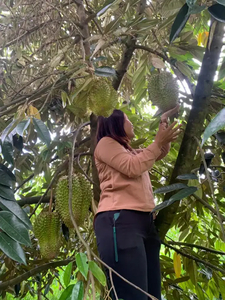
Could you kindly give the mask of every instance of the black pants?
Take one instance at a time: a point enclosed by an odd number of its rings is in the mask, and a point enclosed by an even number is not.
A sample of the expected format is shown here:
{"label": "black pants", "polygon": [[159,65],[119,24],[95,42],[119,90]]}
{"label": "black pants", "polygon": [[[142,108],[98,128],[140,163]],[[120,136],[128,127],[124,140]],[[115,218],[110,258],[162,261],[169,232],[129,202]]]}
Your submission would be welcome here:
{"label": "black pants", "polygon": [[[161,279],[159,253],[161,243],[153,221],[153,217],[151,213],[128,210],[121,210],[119,211],[111,211],[99,213],[96,217],[94,226],[97,239],[98,250],[101,258],[103,261],[128,280],[150,294],[161,300]],[[113,282],[119,299],[128,300],[146,300],[150,298],[118,277],[117,275],[113,274]],[[107,279],[110,283],[109,274],[106,268]],[[112,299],[116,299],[113,295]]]}

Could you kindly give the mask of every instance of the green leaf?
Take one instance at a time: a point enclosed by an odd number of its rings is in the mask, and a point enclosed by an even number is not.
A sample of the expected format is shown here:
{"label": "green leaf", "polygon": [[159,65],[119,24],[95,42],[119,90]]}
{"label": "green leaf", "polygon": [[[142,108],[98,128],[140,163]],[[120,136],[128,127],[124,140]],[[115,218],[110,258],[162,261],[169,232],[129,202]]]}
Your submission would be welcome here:
{"label": "green leaf", "polygon": [[89,261],[89,268],[92,273],[97,280],[104,286],[106,286],[106,278],[104,273],[94,261]]}
{"label": "green leaf", "polygon": [[103,66],[95,69],[95,74],[98,76],[108,77],[112,76],[116,76],[116,70],[110,67],[106,66]]}
{"label": "green leaf", "polygon": [[70,285],[64,290],[59,299],[60,300],[71,300],[71,296],[73,289],[75,285],[73,284],[71,285]]}
{"label": "green leaf", "polygon": [[15,201],[14,194],[13,190],[10,187],[3,185],[0,184],[0,197],[1,197],[8,200]]}
{"label": "green leaf", "polygon": [[49,131],[45,124],[40,120],[35,118],[33,118],[33,123],[36,130],[38,134],[38,136],[43,142],[47,144],[48,147],[50,145],[51,139]]}
{"label": "green leaf", "polygon": [[168,205],[172,204],[175,201],[180,200],[189,196],[197,191],[197,187],[189,187],[185,189],[183,189],[177,193],[170,197]]}
{"label": "green leaf", "polygon": [[64,109],[66,107],[68,95],[67,94],[65,91],[61,91],[61,96],[63,107]]}
{"label": "green leaf", "polygon": [[49,293],[50,289],[50,285],[52,284],[48,283],[45,288],[44,292],[44,296],[45,296]]}
{"label": "green leaf", "polygon": [[18,218],[24,223],[27,228],[32,230],[32,225],[30,221],[30,220],[27,215],[24,211],[19,205],[16,201],[12,201],[6,200],[0,197],[0,206],[3,210],[7,210],[10,211]]}
{"label": "green leaf", "polygon": [[71,278],[72,270],[73,262],[70,262],[67,266],[64,272],[63,279],[64,283],[66,287],[69,285]]}
{"label": "green leaf", "polygon": [[8,141],[4,141],[3,145],[2,146],[2,154],[4,158],[4,160],[8,162],[8,163],[12,165],[14,164],[13,153],[13,148],[12,143]]}
{"label": "green leaf", "polygon": [[196,291],[198,298],[198,300],[205,300],[205,296],[202,288],[198,285],[196,287]]}
{"label": "green leaf", "polygon": [[184,174],[180,175],[177,177],[175,178],[182,180],[197,179],[198,179],[197,175],[192,173],[188,174]]}
{"label": "green leaf", "polygon": [[197,269],[195,261],[191,260],[189,260],[188,265],[188,272],[190,276],[191,281],[194,285],[195,286],[196,286],[198,281],[197,278]]}
{"label": "green leaf", "polygon": [[208,9],[209,13],[217,20],[221,22],[225,22],[225,6],[220,4],[215,4],[211,6]]}
{"label": "green leaf", "polygon": [[158,189],[157,188],[154,192],[155,194],[160,193],[166,193],[176,190],[187,188],[187,185],[186,185],[182,183],[176,183],[168,186],[162,187]]}
{"label": "green leaf", "polygon": [[73,288],[71,299],[72,300],[83,300],[84,292],[84,286],[82,281],[78,281]]}
{"label": "green leaf", "polygon": [[178,36],[184,27],[189,18],[190,14],[188,12],[189,8],[187,4],[184,4],[178,13],[174,22],[172,26],[171,32],[170,35],[170,43],[172,43]]}
{"label": "green leaf", "polygon": [[201,12],[206,9],[206,5],[198,6],[200,5],[195,5],[191,7],[189,7],[189,9],[188,13],[191,14],[197,14]]}
{"label": "green leaf", "polygon": [[31,242],[29,236],[28,231],[24,224],[13,214],[11,212],[5,211],[1,211],[0,214],[0,228],[9,236],[16,241],[27,246],[31,246]]}
{"label": "green leaf", "polygon": [[202,146],[208,138],[218,131],[224,127],[225,127],[225,108],[221,110],[209,124],[205,130],[203,134],[203,135]]}
{"label": "green leaf", "polygon": [[0,170],[4,171],[11,179],[11,181],[12,181],[16,182],[16,178],[14,174],[9,170],[11,169],[8,169],[5,165],[1,164],[0,165]]}
{"label": "green leaf", "polygon": [[0,232],[0,248],[7,256],[16,261],[22,263],[26,265],[26,260],[24,252],[22,248],[19,243],[10,238],[10,237],[3,232]]}
{"label": "green leaf", "polygon": [[225,6],[225,0],[216,0],[216,2],[218,2],[220,4]]}
{"label": "green leaf", "polygon": [[182,199],[189,196],[194,193],[196,192],[197,188],[195,187],[185,187],[187,188],[183,189],[171,197],[170,198],[170,199],[161,203],[155,207],[152,211],[152,212],[159,211],[163,209],[168,206],[172,205],[174,202]]}
{"label": "green leaf", "polygon": [[80,253],[82,252],[78,253],[77,253],[75,257],[76,262],[77,266],[77,267],[81,273],[85,278],[87,281],[88,267],[89,267],[88,264],[87,257],[85,253]]}
{"label": "green leaf", "polygon": [[98,12],[96,16],[98,17],[104,13],[112,4],[113,3],[111,3],[107,5]]}
{"label": "green leaf", "polygon": [[163,209],[168,206],[168,201],[169,200],[165,201],[156,206],[155,207],[152,211],[152,212],[159,211]]}
{"label": "green leaf", "polygon": [[225,295],[225,280],[223,279],[219,276],[218,277],[218,281],[220,289],[222,295]]}
{"label": "green leaf", "polygon": [[17,135],[18,134],[21,136],[23,136],[24,131],[26,130],[30,123],[30,119],[26,120],[24,120],[19,123],[16,128]]}
{"label": "green leaf", "polygon": [[178,69],[186,76],[189,78],[192,76],[192,70],[187,64],[187,63],[179,61],[178,60],[175,64]]}
{"label": "green leaf", "polygon": [[11,179],[6,172],[4,172],[1,168],[0,170],[0,175],[1,181],[1,185],[4,185],[8,187],[12,187],[12,181]]}
{"label": "green leaf", "polygon": [[183,277],[177,278],[174,280],[174,284],[177,283],[181,283],[189,280],[190,279],[189,276],[185,276]]}
{"label": "green leaf", "polygon": [[221,66],[219,72],[218,76],[218,80],[220,80],[224,78],[225,76],[225,58],[224,58]]}
{"label": "green leaf", "polygon": [[79,93],[85,89],[88,89],[91,85],[92,87],[93,80],[92,78],[88,78],[88,80],[87,78],[83,84],[81,84],[81,85],[78,89],[74,89],[76,90],[71,94],[70,98],[71,96],[71,103],[72,103]]}
{"label": "green leaf", "polygon": [[13,120],[3,131],[0,138],[2,141],[3,144],[5,140],[5,139],[10,132],[15,128],[15,125],[17,120]]}

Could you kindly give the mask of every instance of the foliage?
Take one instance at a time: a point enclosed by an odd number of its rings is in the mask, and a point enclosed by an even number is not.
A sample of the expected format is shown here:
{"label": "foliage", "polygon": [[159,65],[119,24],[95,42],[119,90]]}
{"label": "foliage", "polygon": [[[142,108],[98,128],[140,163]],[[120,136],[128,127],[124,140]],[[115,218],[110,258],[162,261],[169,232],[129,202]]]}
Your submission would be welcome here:
{"label": "foliage", "polygon": [[[61,300],[66,295],[79,299],[87,291],[90,300],[91,284],[87,288],[91,271],[95,278],[96,295],[104,297],[107,293],[105,278],[100,268],[95,261],[88,261],[85,252],[85,248],[75,233],[62,224],[61,229],[62,241],[59,255],[49,263],[41,257],[38,244],[32,230],[33,218],[53,199],[53,206],[57,178],[68,173],[68,157],[71,152],[73,132],[83,123],[90,120],[90,112],[82,114],[82,103],[76,103],[76,99],[84,99],[94,76],[105,76],[119,87],[119,102],[117,106],[125,112],[134,125],[136,138],[132,143],[133,148],[145,147],[151,143],[158,128],[159,119],[152,117],[157,109],[149,102],[148,81],[151,75],[166,69],[176,77],[179,83],[181,108],[179,117],[185,129],[188,124],[190,111],[197,108],[192,105],[199,72],[205,51],[210,48],[214,27],[211,17],[223,22],[224,0],[212,5],[211,0],[187,1],[181,0],[147,1],[143,8],[144,1],[133,0],[129,1],[118,0],[110,1],[97,0],[83,1],[50,0],[46,1],[5,0],[0,3],[0,130],[1,134],[0,173],[0,262],[0,289],[3,299],[7,293],[24,298],[38,294],[53,300],[54,284],[58,283],[62,289]],[[172,220],[161,250],[162,283],[164,299],[225,299],[224,279],[225,245],[213,201],[209,183],[205,177],[205,172],[199,173],[202,162],[200,152],[196,151],[195,157],[188,157],[189,170],[178,178],[184,184],[172,188],[169,181],[183,140],[182,134],[172,146],[170,153],[149,171],[157,203],[163,209],[167,203],[162,193],[169,192],[170,203],[179,201],[180,205]],[[224,120],[218,120],[218,114],[222,114],[225,102],[223,49],[209,103],[201,134],[206,130],[203,136],[203,149],[205,153],[213,152],[213,159],[207,161],[215,196],[223,222],[225,221],[224,180],[225,146]],[[95,181],[94,167],[92,163],[93,147],[93,126],[84,128],[78,136],[75,152],[75,171],[84,172]],[[97,254],[97,248],[93,229],[94,203],[80,232],[92,251]],[[61,277],[59,269],[67,265]],[[34,208],[42,196],[42,204]],[[133,57],[126,62],[129,52]],[[77,89],[81,79],[85,82]],[[6,283],[13,278],[13,284]]]}

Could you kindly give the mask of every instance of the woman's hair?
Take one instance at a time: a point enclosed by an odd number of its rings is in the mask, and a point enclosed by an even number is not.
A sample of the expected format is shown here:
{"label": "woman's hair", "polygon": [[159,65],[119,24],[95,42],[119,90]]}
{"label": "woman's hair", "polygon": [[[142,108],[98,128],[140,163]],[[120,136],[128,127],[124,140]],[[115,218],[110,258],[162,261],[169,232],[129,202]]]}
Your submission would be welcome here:
{"label": "woman's hair", "polygon": [[124,120],[125,122],[124,114],[121,110],[114,109],[113,113],[107,118],[100,116],[98,117],[97,136],[97,143],[104,137],[111,137],[125,147],[125,148],[130,150],[131,148],[129,144],[129,139],[124,129]]}

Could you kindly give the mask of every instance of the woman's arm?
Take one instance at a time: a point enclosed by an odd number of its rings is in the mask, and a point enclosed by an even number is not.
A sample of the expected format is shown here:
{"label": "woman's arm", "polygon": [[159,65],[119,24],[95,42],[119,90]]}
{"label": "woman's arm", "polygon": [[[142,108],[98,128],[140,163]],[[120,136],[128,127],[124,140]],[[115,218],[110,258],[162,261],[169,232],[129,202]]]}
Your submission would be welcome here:
{"label": "woman's arm", "polygon": [[95,150],[94,156],[100,161],[101,161],[115,169],[131,178],[135,178],[139,176],[144,172],[150,169],[154,164],[157,159],[162,153],[161,148],[165,146],[172,141],[176,139],[179,134],[179,129],[181,125],[175,126],[177,122],[173,122],[169,127],[165,129],[161,126],[155,137],[155,141],[141,152],[135,155],[131,155],[122,145],[113,139],[109,137],[105,137],[100,140]]}
{"label": "woman's arm", "polygon": [[123,146],[113,139],[108,137],[103,137],[100,141],[97,146],[95,152],[95,156],[98,160],[103,162],[120,172],[129,177],[134,178],[138,177],[144,172],[148,170],[152,167],[156,160],[161,154],[161,150],[156,143],[153,143],[139,153],[135,155],[131,155]]}
{"label": "woman's arm", "polygon": [[[162,159],[167,155],[170,150],[171,146],[171,143],[169,143],[161,147],[161,152],[160,156],[155,160],[158,161]],[[164,119],[164,121],[161,121],[160,124],[159,129],[160,127],[167,128],[168,128],[168,124],[167,120]],[[142,152],[144,148],[142,149],[134,149],[137,153],[141,153]]]}

